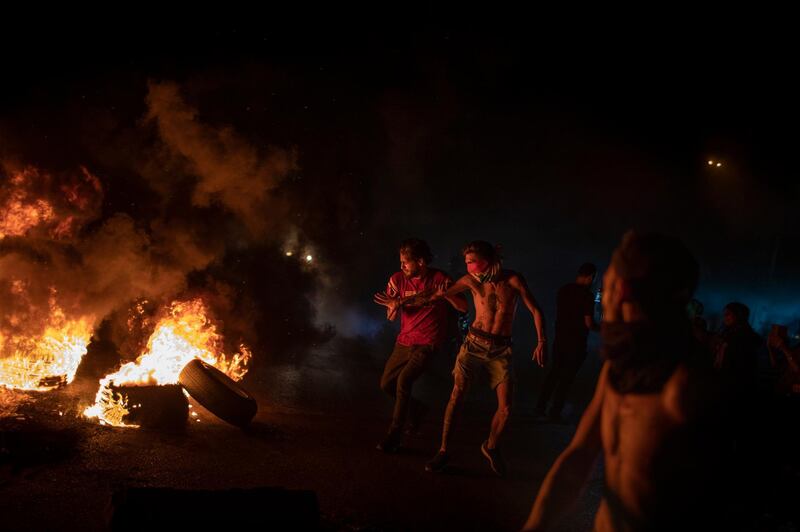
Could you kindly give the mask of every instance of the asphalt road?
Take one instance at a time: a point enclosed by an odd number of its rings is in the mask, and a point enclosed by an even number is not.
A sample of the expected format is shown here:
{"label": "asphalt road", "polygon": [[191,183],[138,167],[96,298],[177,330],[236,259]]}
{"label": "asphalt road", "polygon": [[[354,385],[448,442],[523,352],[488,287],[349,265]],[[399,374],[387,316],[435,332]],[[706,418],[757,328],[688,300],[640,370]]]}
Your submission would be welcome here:
{"label": "asphalt road", "polygon": [[[105,427],[79,415],[97,389],[97,380],[85,376],[63,389],[45,393],[2,392],[0,399],[0,508],[3,530],[106,530],[109,524],[112,493],[124,487],[164,487],[217,490],[271,486],[315,491],[320,504],[323,530],[516,530],[522,525],[539,485],[552,462],[572,436],[579,407],[564,425],[536,425],[531,418],[532,379],[522,371],[518,384],[517,401],[502,451],[509,464],[508,478],[495,478],[479,450],[493,412],[493,398],[487,389],[473,392],[453,442],[451,467],[443,474],[425,473],[424,464],[437,449],[441,418],[450,385],[445,359],[417,387],[431,409],[418,434],[410,438],[401,452],[389,456],[374,449],[386,429],[391,403],[378,389],[381,357],[347,357],[347,345],[298,359],[260,366],[243,383],[258,399],[259,411],[251,427],[246,431],[227,425],[199,406],[185,428],[174,432]],[[599,470],[562,526],[562,530],[589,530],[601,489]],[[574,394],[584,402],[590,392],[596,366],[590,363],[583,371]]]}

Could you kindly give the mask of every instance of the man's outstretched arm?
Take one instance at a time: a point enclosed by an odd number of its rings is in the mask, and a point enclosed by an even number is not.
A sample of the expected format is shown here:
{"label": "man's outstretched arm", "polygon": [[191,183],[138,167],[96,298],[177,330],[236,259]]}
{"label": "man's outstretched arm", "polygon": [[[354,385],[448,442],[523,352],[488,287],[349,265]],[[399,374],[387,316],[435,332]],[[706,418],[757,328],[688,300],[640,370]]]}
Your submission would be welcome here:
{"label": "man's outstretched arm", "polygon": [[445,289],[444,285],[436,289],[430,289],[410,297],[403,300],[403,305],[416,306],[423,306],[429,304],[434,301],[444,298],[455,308],[461,312],[466,312],[468,308],[466,299],[462,294],[470,289],[469,285],[464,282],[465,278],[463,277]]}
{"label": "man's outstretched arm", "polygon": [[552,529],[558,520],[574,503],[592,471],[597,458],[602,450],[600,423],[608,370],[609,365],[605,364],[600,374],[594,396],[582,417],[572,441],[556,460],[542,483],[528,519],[522,531],[543,531]]}
{"label": "man's outstretched arm", "polygon": [[463,277],[446,289],[443,296],[458,312],[464,313],[468,311],[468,303],[464,293],[469,290],[469,286],[463,282],[464,278]]}

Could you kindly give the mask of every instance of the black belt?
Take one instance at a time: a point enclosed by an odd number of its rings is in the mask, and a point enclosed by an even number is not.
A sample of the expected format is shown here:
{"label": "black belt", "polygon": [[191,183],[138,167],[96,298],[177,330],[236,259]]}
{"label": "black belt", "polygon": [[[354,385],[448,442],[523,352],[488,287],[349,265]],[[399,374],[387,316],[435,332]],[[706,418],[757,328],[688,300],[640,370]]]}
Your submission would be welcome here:
{"label": "black belt", "polygon": [[482,331],[470,326],[467,338],[471,337],[481,343],[487,343],[492,345],[503,346],[512,345],[512,337],[510,336],[496,335]]}

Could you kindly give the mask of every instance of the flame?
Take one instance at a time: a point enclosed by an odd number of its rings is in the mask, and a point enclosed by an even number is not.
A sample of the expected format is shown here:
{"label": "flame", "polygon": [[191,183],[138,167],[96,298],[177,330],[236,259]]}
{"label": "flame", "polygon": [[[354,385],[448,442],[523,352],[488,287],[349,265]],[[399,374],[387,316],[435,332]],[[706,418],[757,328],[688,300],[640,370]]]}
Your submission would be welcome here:
{"label": "flame", "polygon": [[0,217],[0,239],[9,236],[20,236],[25,234],[31,229],[43,223],[53,219],[54,213],[51,205],[44,200],[40,199],[32,201],[26,201],[25,194],[21,191],[15,191],[11,198],[3,205],[2,214]]}
{"label": "flame", "polygon": [[[0,241],[6,237],[25,236],[36,228],[42,227],[51,238],[62,239],[70,237],[80,225],[86,221],[98,207],[102,196],[102,188],[98,179],[84,167],[80,167],[81,173],[55,179],[51,175],[31,166],[12,172],[6,183],[0,189]],[[54,183],[61,185],[57,190]]]}
{"label": "flame", "polygon": [[[24,335],[7,336],[0,332],[0,350],[13,353],[10,356],[0,359],[0,385],[10,388],[45,391],[73,381],[82,357],[86,354],[91,335],[94,319],[88,316],[77,319],[68,319],[56,301],[56,291],[52,290],[50,301],[50,312],[44,331],[40,334],[32,336]],[[15,281],[12,285],[12,293],[16,294],[24,290],[24,284],[20,281]]]}
{"label": "flame", "polygon": [[147,344],[147,351],[138,357],[136,361],[124,364],[118,371],[100,380],[100,387],[93,405],[84,411],[85,416],[99,419],[101,423],[116,426],[127,426],[122,419],[130,412],[125,399],[111,390],[116,386],[133,386],[177,384],[180,371],[192,360],[198,358],[215,367],[236,381],[241,380],[248,371],[247,365],[252,355],[247,346],[241,345],[238,352],[229,357],[224,354],[223,338],[217,331],[216,326],[208,317],[208,312],[202,298],[183,302],[174,302],[170,307],[166,317],[159,321]]}

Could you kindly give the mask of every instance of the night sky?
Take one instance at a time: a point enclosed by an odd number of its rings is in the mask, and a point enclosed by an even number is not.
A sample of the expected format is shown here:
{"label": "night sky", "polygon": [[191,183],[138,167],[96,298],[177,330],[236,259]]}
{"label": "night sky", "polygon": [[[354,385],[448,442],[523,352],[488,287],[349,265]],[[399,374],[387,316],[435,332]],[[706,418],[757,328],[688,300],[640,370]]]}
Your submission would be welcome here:
{"label": "night sky", "polygon": [[[275,191],[290,208],[263,214],[287,219],[271,228],[269,238],[249,239],[236,224],[224,222],[225,253],[204,274],[222,277],[239,288],[269,275],[295,276],[301,301],[295,312],[316,311],[317,323],[331,321],[345,334],[371,333],[383,317],[370,298],[397,268],[396,244],[409,235],[429,240],[439,266],[457,275],[464,272],[458,249],[469,240],[482,239],[503,245],[506,266],[522,272],[552,320],[555,292],[587,260],[603,268],[625,229],[657,230],[680,236],[698,257],[702,269],[699,295],[711,317],[730,299],[750,304],[757,323],[796,322],[800,312],[797,150],[798,88],[789,43],[776,31],[765,41],[753,38],[754,27],[690,38],[683,31],[651,36],[643,26],[634,36],[609,32],[541,34],[542,26],[401,29],[288,28],[206,23],[175,28],[166,24],[132,29],[71,27],[26,34],[20,29],[1,37],[5,81],[0,88],[0,156],[58,172],[84,165],[104,182],[103,218],[122,211],[139,222],[163,215],[164,205],[141,170],[154,157],[154,127],[146,121],[148,82],[171,82],[208,128],[227,129],[262,154],[274,148],[296,154],[297,164]],[[301,239],[314,254],[318,270],[273,266],[285,248],[289,223],[303,234]],[[212,204],[199,215],[181,197],[181,183],[191,187],[192,174],[186,173],[170,191],[174,219],[225,218],[225,209]],[[315,306],[314,287],[334,293],[335,303]],[[530,319],[516,320],[524,337],[534,337]],[[257,293],[256,301],[274,297],[275,286]],[[314,275],[325,276],[324,286],[315,286]],[[722,161],[723,167],[709,166],[707,160]]]}

